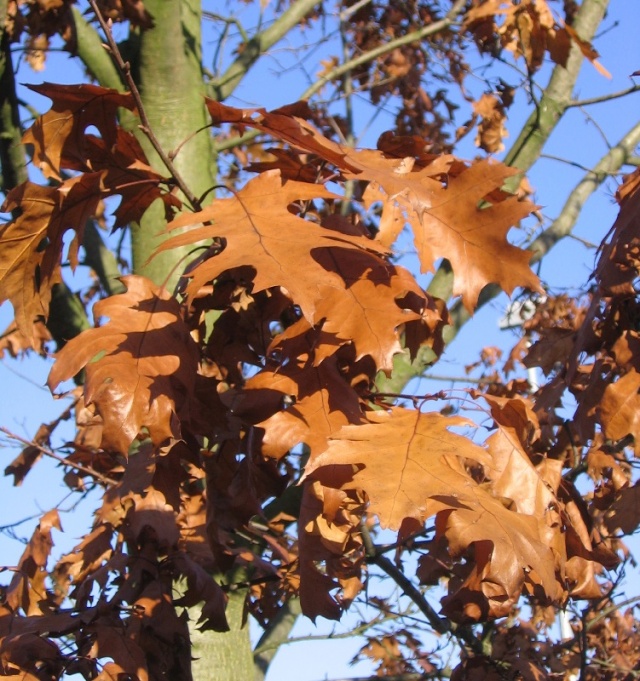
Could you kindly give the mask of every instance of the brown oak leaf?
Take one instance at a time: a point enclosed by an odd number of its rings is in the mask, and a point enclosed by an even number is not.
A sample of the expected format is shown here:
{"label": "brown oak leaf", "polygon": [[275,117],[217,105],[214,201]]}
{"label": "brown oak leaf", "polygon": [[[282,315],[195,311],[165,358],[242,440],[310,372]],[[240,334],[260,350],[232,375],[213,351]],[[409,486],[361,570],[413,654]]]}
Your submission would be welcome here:
{"label": "brown oak leaf", "polygon": [[[330,260],[333,267],[341,276],[347,285],[344,289],[327,286],[321,288],[321,296],[316,309],[317,318],[321,320],[322,330],[335,335],[337,339],[354,342],[357,360],[368,354],[374,361],[379,370],[390,372],[393,366],[393,355],[403,350],[399,340],[400,327],[406,323],[423,318],[421,313],[428,305],[425,295],[415,280],[406,270],[380,261],[376,261],[367,254],[354,253],[345,249],[328,249],[320,256],[323,263]],[[402,306],[401,300],[410,294],[414,295],[419,311]]]}
{"label": "brown oak leaf", "polygon": [[[336,357],[330,356],[317,366],[303,357],[289,363],[277,371],[263,371],[248,380],[245,388],[231,403],[234,412],[247,418],[254,417],[256,425],[265,430],[262,445],[262,454],[279,459],[295,445],[304,442],[309,446],[313,457],[326,449],[328,438],[338,432],[343,425],[361,421],[361,412],[357,394],[349,385],[340,371]],[[285,409],[281,408],[287,399],[293,403]],[[265,415],[268,403],[274,405]],[[223,401],[228,403],[229,399],[223,393]]]}
{"label": "brown oak leaf", "polygon": [[60,180],[62,167],[69,164],[69,159],[87,159],[85,131],[90,126],[96,126],[108,148],[116,142],[117,132],[117,110],[121,107],[131,110],[135,110],[135,103],[132,95],[90,84],[76,85],[60,85],[45,83],[40,85],[29,85],[30,89],[53,100],[51,109],[37,119],[33,126],[23,135],[23,142],[34,146],[33,161],[46,177]]}
{"label": "brown oak leaf", "polygon": [[188,329],[181,319],[179,305],[165,289],[157,287],[149,280],[140,276],[123,277],[128,292],[101,301],[94,306],[95,318],[108,317],[109,321],[103,326],[88,330],[72,340],[59,352],[47,382],[52,390],[84,368],[86,372],[85,404],[94,404],[103,421],[103,447],[126,455],[133,440],[146,428],[155,445],[171,437],[180,438],[180,416],[187,418],[189,400],[193,398],[199,356]]}
{"label": "brown oak leaf", "polygon": [[[391,158],[382,151],[349,149],[325,138],[311,125],[298,115],[305,111],[297,105],[271,112],[237,109],[208,101],[209,110],[214,120],[240,123],[266,132],[298,149],[315,154],[336,166],[347,179],[364,180],[374,183],[386,193],[385,202],[397,203],[404,211],[413,231],[422,271],[432,271],[440,258],[447,258],[452,264],[454,272],[454,295],[460,295],[467,310],[474,310],[480,292],[485,285],[494,282],[509,294],[519,286],[541,291],[539,281],[528,266],[531,254],[510,244],[506,238],[508,230],[536,208],[530,201],[520,201],[514,196],[500,191],[504,181],[519,171],[500,164],[482,160],[468,167],[447,155],[431,157],[426,161],[419,157]],[[397,216],[390,219],[397,223]]]}
{"label": "brown oak leaf", "polygon": [[226,270],[244,266],[255,267],[254,288],[256,292],[273,287],[283,287],[309,320],[313,322],[317,316],[315,307],[324,286],[346,287],[340,275],[323,267],[315,256],[316,251],[335,246],[358,250],[385,250],[365,238],[338,233],[305,220],[289,210],[291,204],[299,200],[305,201],[319,198],[332,199],[337,197],[322,186],[292,181],[284,181],[277,170],[266,172],[251,180],[231,198],[217,200],[201,212],[180,215],[167,226],[168,231],[197,224],[201,225],[170,238],[159,247],[159,252],[213,238],[224,238],[228,245],[222,252],[197,265],[189,274],[188,294],[192,299],[203,286],[210,283]]}
{"label": "brown oak leaf", "polygon": [[519,596],[527,576],[541,584],[550,598],[558,599],[563,591],[555,576],[561,566],[551,549],[545,542],[546,525],[542,519],[510,510],[486,489],[475,482],[465,469],[463,459],[470,459],[491,467],[491,458],[487,452],[467,439],[448,431],[447,427],[469,425],[466,419],[397,408],[389,412],[374,412],[368,417],[372,424],[345,427],[331,440],[327,450],[307,464],[305,476],[342,489],[362,489],[367,493],[371,511],[379,516],[381,526],[398,529],[405,518],[413,518],[421,522],[437,512],[436,533],[447,538],[450,552],[455,556],[461,556],[473,545],[478,558],[473,571],[463,586],[481,597],[484,607],[468,612],[459,611],[460,604],[470,600],[466,597],[459,601],[451,596],[450,615],[459,620],[504,615]]}
{"label": "brown oak leaf", "polygon": [[346,177],[373,180],[385,191],[388,201],[399,204],[405,212],[413,232],[422,271],[433,271],[436,263],[441,258],[447,258],[451,262],[454,273],[453,295],[460,295],[466,308],[471,311],[475,308],[481,290],[489,283],[496,283],[509,295],[518,285],[539,291],[540,283],[528,266],[531,254],[509,243],[506,238],[509,229],[534,209],[533,204],[499,191],[505,180],[518,171],[503,165],[482,160],[449,176],[445,187],[438,178],[453,160],[444,156],[425,167],[416,166],[408,172],[398,172],[398,161],[384,158],[374,152],[355,152],[347,158],[360,164],[359,173],[346,173]]}
{"label": "brown oak leaf", "polygon": [[363,489],[369,496],[371,512],[377,514],[382,526],[398,529],[405,518],[413,518],[423,521],[438,510],[461,505],[477,486],[459,465],[458,460],[463,457],[490,464],[490,460],[485,450],[460,435],[450,432],[447,428],[472,425],[468,420],[460,417],[445,417],[438,413],[427,413],[399,408],[387,412],[373,412],[368,415],[369,424],[343,427],[333,438],[325,452],[311,460],[305,470],[305,476],[319,480],[329,487],[334,483],[336,472],[335,467],[352,466],[359,467],[348,484]]}
{"label": "brown oak leaf", "polygon": [[630,434],[634,437],[636,455],[640,452],[640,374],[635,371],[630,371],[614,383],[609,384],[606,388],[599,406],[599,417],[606,438],[615,442]]}
{"label": "brown oak leaf", "polygon": [[10,211],[20,207],[20,216],[0,228],[0,236],[3,246],[0,256],[0,301],[10,300],[14,309],[16,325],[32,347],[36,347],[41,333],[37,327],[38,322],[47,318],[52,286],[60,281],[60,264],[64,247],[63,238],[67,230],[75,230],[75,235],[69,246],[68,257],[73,268],[78,264],[78,250],[84,225],[89,218],[95,214],[100,200],[102,173],[90,173],[66,181],[56,188],[27,182],[10,191],[1,210]]}

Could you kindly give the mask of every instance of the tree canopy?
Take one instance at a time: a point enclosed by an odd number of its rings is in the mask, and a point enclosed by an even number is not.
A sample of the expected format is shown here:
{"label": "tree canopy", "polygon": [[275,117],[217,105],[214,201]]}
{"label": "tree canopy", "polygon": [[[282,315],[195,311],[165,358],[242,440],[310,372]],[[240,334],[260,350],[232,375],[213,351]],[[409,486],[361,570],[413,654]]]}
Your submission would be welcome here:
{"label": "tree canopy", "polygon": [[[99,489],[100,500],[85,536],[63,556],[52,556],[52,530],[61,528],[59,509],[44,509],[17,565],[7,566],[0,607],[0,675],[48,681],[74,674],[101,681],[261,678],[298,615],[339,620],[353,605],[364,607],[354,628],[365,640],[358,656],[372,660],[378,677],[409,679],[626,679],[635,675],[640,659],[634,596],[625,601],[624,571],[631,559],[624,539],[640,525],[636,463],[640,372],[637,252],[640,191],[635,153],[640,123],[621,135],[570,191],[558,219],[547,221],[526,176],[567,110],[632,96],[637,86],[582,100],[574,92],[581,64],[609,76],[593,45],[608,5],[607,1],[495,0],[261,3],[252,7],[255,26],[244,26],[241,13],[188,0],[90,0],[88,7],[65,0],[0,3],[2,22],[2,186],[6,219],[0,226],[0,300],[10,303],[14,319],[0,340],[0,354],[53,356],[47,387],[65,400],[62,414],[28,439],[3,426],[2,433],[21,450],[5,471],[19,486],[43,456],[56,458],[64,484],[75,497]],[[551,290],[531,267],[572,230],[588,196],[614,177],[619,216],[599,246],[592,278],[577,295]],[[454,336],[477,310],[502,291],[519,301],[521,334],[508,356],[480,345],[459,390],[415,381],[455,350]],[[59,45],[84,63],[88,83],[29,86],[50,101],[50,108],[25,123],[13,67],[20,54],[40,69],[48,49]],[[229,100],[264,59],[273,59],[286,39],[309,84],[275,110]],[[373,113],[394,108],[392,127],[364,146],[354,120],[363,96]],[[530,113],[503,155],[514,98]],[[250,614],[264,631],[255,651],[251,651],[246,619]],[[456,149],[473,135],[478,154],[465,160]],[[391,600],[380,575],[395,584],[402,596]],[[71,420],[74,432],[61,443],[56,433]],[[544,378],[538,387],[525,371],[535,367]]]}

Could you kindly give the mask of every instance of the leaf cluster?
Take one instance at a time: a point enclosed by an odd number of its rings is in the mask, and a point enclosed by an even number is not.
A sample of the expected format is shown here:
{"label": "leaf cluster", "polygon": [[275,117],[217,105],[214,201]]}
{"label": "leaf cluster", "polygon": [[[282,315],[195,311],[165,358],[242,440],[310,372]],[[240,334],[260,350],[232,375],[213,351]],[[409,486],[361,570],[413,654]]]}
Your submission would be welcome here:
{"label": "leaf cluster", "polygon": [[[227,593],[243,589],[248,611],[267,626],[287,600],[299,597],[306,616],[337,619],[365,589],[373,566],[397,577],[404,556],[416,556],[419,587],[445,586],[440,618],[417,588],[406,589],[436,632],[457,637],[463,652],[452,678],[540,678],[578,668],[599,679],[586,654],[603,661],[629,635],[620,669],[637,665],[639,647],[632,615],[612,609],[610,574],[625,551],[619,535],[636,530],[638,489],[633,477],[640,379],[637,300],[638,175],[631,176],[619,192],[620,217],[602,248],[590,299],[583,305],[563,298],[545,298],[527,325],[528,341],[516,348],[509,362],[541,367],[549,381],[534,397],[523,383],[497,375],[464,398],[484,415],[483,427],[452,411],[445,394],[422,395],[402,406],[377,388],[399,355],[440,357],[449,316],[445,302],[430,295],[394,257],[399,237],[406,230],[416,249],[422,272],[432,272],[444,257],[453,269],[453,292],[471,314],[488,284],[543,293],[527,252],[508,242],[507,233],[537,207],[503,189],[515,170],[483,159],[468,163],[429,144],[413,123],[381,136],[375,149],[355,149],[326,137],[311,121],[315,114],[303,102],[276,110],[240,109],[207,100],[212,127],[256,130],[273,140],[274,147],[242,169],[248,181],[201,206],[183,206],[175,180],[152,169],[136,137],[117,124],[119,109],[136,113],[134,97],[98,86],[39,86],[53,105],[23,137],[49,184],[24,183],[9,192],[2,210],[15,214],[0,230],[0,299],[10,301],[15,311],[15,352],[47,343],[43,328],[64,262],[77,267],[84,225],[100,213],[103,200],[118,196],[113,229],[138,222],[153,202],[163,202],[169,235],[157,252],[194,248],[175,292],[138,274],[122,278],[126,290],[93,305],[95,325],[61,347],[49,378],[50,390],[65,392],[68,380],[83,376],[73,411],[78,431],[62,462],[71,487],[101,486],[104,492],[89,534],[49,571],[52,528],[61,529],[57,511],[45,513],[3,593],[0,609],[1,672],[31,681],[78,673],[89,679],[190,679],[189,613],[198,605],[199,627],[225,632]],[[499,2],[473,3],[464,23],[483,50],[511,49],[535,72],[546,49],[557,63],[565,62],[572,29],[553,20],[544,1],[503,7]],[[380,674],[436,673],[430,661],[414,667],[398,657],[424,654],[411,630],[370,637],[360,653],[378,662]],[[393,86],[411,100],[420,88],[411,79],[423,54],[419,47],[395,50],[353,75],[363,83],[385,71],[390,81],[370,88],[375,99]],[[576,625],[576,637],[563,643],[540,645],[554,611],[572,599],[589,599],[595,604]],[[498,149],[508,88],[475,108],[480,147]],[[8,469],[18,485],[46,449],[53,427],[44,428]],[[375,49],[381,32],[368,30],[371,8],[357,12],[351,27],[357,49]],[[394,533],[395,564],[374,545],[378,524]],[[377,26],[409,33],[418,28],[389,12],[377,17]],[[146,20],[136,3],[114,3],[114,18]],[[563,414],[563,399],[572,394],[577,408],[570,424]],[[524,601],[535,615],[530,622],[513,619]],[[463,68],[445,40],[451,72]],[[590,496],[580,493],[579,477],[593,486]]]}

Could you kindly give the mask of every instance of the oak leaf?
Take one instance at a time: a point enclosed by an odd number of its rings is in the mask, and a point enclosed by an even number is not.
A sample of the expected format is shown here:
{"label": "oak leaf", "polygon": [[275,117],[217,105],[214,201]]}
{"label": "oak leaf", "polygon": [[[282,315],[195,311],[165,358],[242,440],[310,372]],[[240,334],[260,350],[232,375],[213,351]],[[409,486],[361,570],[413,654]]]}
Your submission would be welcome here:
{"label": "oak leaf", "polygon": [[305,121],[304,117],[310,117],[311,113],[308,104],[304,102],[300,102],[268,112],[263,109],[239,109],[225,105],[213,100],[207,99],[206,105],[214,123],[226,122],[251,127],[265,132],[290,145],[295,149],[315,154],[341,169],[346,168],[352,168],[345,159],[346,150],[336,143],[326,138],[316,128]]}
{"label": "oak leaf", "polygon": [[605,437],[615,442],[620,440],[630,434],[634,439],[636,454],[640,453],[640,374],[635,371],[630,371],[614,383],[607,385],[599,405],[599,416]]}
{"label": "oak leaf", "polygon": [[490,153],[501,152],[504,148],[503,138],[507,137],[508,133],[505,127],[506,116],[503,105],[495,95],[484,93],[480,99],[473,103],[473,109],[475,114],[481,118],[481,122],[479,123],[475,142],[477,146]]}
{"label": "oak leaf", "polygon": [[94,306],[95,318],[108,317],[109,321],[104,326],[88,330],[72,340],[59,352],[47,382],[52,390],[84,368],[86,372],[85,404],[94,403],[103,420],[103,446],[126,455],[133,441],[145,428],[155,445],[171,437],[181,439],[179,417],[188,417],[188,403],[193,397],[199,357],[188,328],[182,321],[179,305],[166,290],[139,276],[123,277],[128,292],[101,301]]}
{"label": "oak leaf", "polygon": [[[437,512],[437,536],[447,536],[449,548],[453,556],[461,556],[473,545],[479,560],[474,571],[464,584],[465,589],[478,592],[486,604],[487,611],[474,610],[473,618],[504,615],[519,596],[527,575],[538,580],[550,598],[559,599],[562,590],[555,577],[561,565],[545,541],[547,529],[542,518],[510,510],[487,490],[475,482],[465,469],[463,459],[474,460],[490,468],[492,459],[487,452],[467,439],[448,431],[447,427],[469,425],[466,419],[397,408],[389,412],[374,412],[368,417],[372,424],[344,427],[331,441],[327,450],[307,464],[305,476],[342,489],[362,488],[368,495],[371,511],[379,517],[381,526],[398,529],[405,518],[414,518],[420,522]],[[465,620],[472,614],[456,609],[469,598],[456,599],[451,596],[449,608],[454,619]]]}
{"label": "oak leaf", "polygon": [[52,340],[51,335],[43,322],[39,321],[34,324],[33,330],[35,345],[32,345],[18,329],[14,319],[0,336],[0,360],[4,357],[5,350],[11,357],[15,358],[23,356],[31,350],[42,356],[46,356],[47,352],[46,343]]}
{"label": "oak leaf", "polygon": [[144,653],[138,641],[128,636],[119,620],[107,623],[98,622],[94,627],[95,642],[92,651],[97,658],[111,658],[115,666],[121,669],[115,678],[129,677],[141,681],[149,681],[150,677]]}
{"label": "oak leaf", "polygon": [[[263,371],[248,380],[244,390],[229,402],[229,397],[223,396],[223,401],[232,405],[233,412],[246,418],[255,418],[254,423],[265,431],[262,442],[262,451],[266,456],[280,458],[294,446],[303,442],[309,446],[312,456],[319,454],[326,448],[328,438],[338,432],[343,425],[361,422],[361,413],[358,396],[345,380],[339,369],[337,358],[333,355],[317,366],[302,357],[275,371]],[[274,406],[265,414],[264,410],[269,402]],[[292,403],[284,409],[285,400]]]}
{"label": "oak leaf", "polygon": [[227,598],[222,588],[204,568],[193,560],[187,553],[179,552],[171,556],[171,563],[179,575],[187,580],[187,587],[184,594],[179,600],[179,604],[189,607],[204,602],[198,624],[200,629],[204,631],[210,629],[214,631],[229,631],[229,626],[225,612]]}
{"label": "oak leaf", "polygon": [[620,530],[625,534],[631,534],[635,532],[640,522],[640,485],[637,483],[632,486],[626,487],[620,490],[615,500],[606,513],[604,522],[607,529],[612,533]]}
{"label": "oak leaf", "polygon": [[61,172],[62,167],[70,167],[64,157],[74,159],[87,159],[85,131],[90,126],[96,126],[107,147],[111,147],[117,140],[117,110],[121,107],[131,110],[135,110],[135,103],[132,95],[90,84],[78,85],[60,85],[45,83],[40,85],[29,85],[30,89],[53,100],[51,109],[37,119],[33,126],[23,135],[23,142],[34,146],[33,160],[47,178],[62,179]]}
{"label": "oak leaf", "polygon": [[[367,354],[373,359],[378,369],[389,373],[393,367],[393,355],[402,351],[399,338],[400,326],[422,318],[421,313],[428,305],[425,295],[409,272],[403,268],[375,260],[367,254],[354,253],[343,249],[327,249],[320,257],[322,262],[329,261],[347,284],[346,288],[322,287],[316,313],[324,331],[335,335],[337,339],[353,342],[358,360]],[[414,295],[419,310],[415,311],[402,305],[401,300],[410,294]]]}
{"label": "oak leaf", "polygon": [[470,546],[474,547],[475,563],[473,573],[460,589],[480,592],[486,600],[488,610],[475,616],[465,610],[467,597],[463,596],[461,601],[464,606],[460,609],[449,607],[451,616],[459,621],[467,618],[476,619],[486,616],[497,617],[506,615],[517,601],[526,578],[541,584],[546,595],[553,600],[560,599],[564,590],[556,577],[556,570],[559,566],[555,554],[545,541],[545,526],[543,521],[533,516],[515,512],[505,507],[502,502],[489,494],[481,488],[476,488],[473,500],[467,499],[462,507],[449,511],[444,511],[437,521],[437,535],[446,535],[450,552],[457,557],[465,555]]}
{"label": "oak leaf", "polygon": [[178,197],[162,186],[167,180],[149,165],[145,154],[137,139],[130,133],[118,127],[116,131],[114,142],[109,146],[104,139],[91,135],[85,135],[84,139],[85,147],[82,158],[76,160],[64,159],[67,168],[83,172],[102,172],[101,181],[101,190],[104,195],[120,195],[122,199],[119,206],[114,212],[114,229],[140,220],[143,214],[153,201],[159,199],[163,201],[167,218],[172,215],[171,210],[180,208],[182,204]]}
{"label": "oak leaf", "polygon": [[446,417],[436,413],[422,413],[418,411],[396,408],[389,412],[373,412],[368,415],[369,424],[343,427],[332,439],[326,451],[310,461],[305,470],[305,476],[320,480],[324,485],[331,486],[336,474],[334,467],[358,467],[349,485],[365,490],[369,498],[371,512],[378,516],[382,526],[397,530],[406,517],[423,521],[438,510],[457,506],[472,494],[477,485],[459,466],[457,460],[462,457],[489,464],[490,460],[486,452],[463,436],[450,432],[447,428],[472,425],[468,420],[460,417]]}
{"label": "oak leaf", "polygon": [[206,239],[221,238],[228,244],[222,251],[198,265],[189,274],[190,280],[186,290],[189,297],[193,298],[204,285],[210,283],[226,270],[244,266],[255,267],[254,291],[258,292],[273,287],[283,287],[311,322],[316,318],[316,303],[320,299],[323,286],[345,287],[345,283],[337,273],[324,269],[315,256],[315,251],[335,246],[358,250],[384,250],[372,242],[362,237],[345,235],[316,225],[291,212],[288,207],[297,200],[305,201],[319,198],[330,199],[339,198],[321,186],[293,181],[284,181],[277,170],[266,172],[251,180],[231,198],[218,200],[198,213],[180,215],[167,226],[168,231],[203,223],[211,223],[194,228],[170,238],[159,247],[158,252],[197,243]]}
{"label": "oak leaf", "polygon": [[61,531],[60,518],[57,510],[53,509],[43,514],[29,541],[21,557],[17,568],[4,596],[5,602],[15,611],[21,608],[26,615],[40,615],[47,606],[46,599],[42,597],[46,590],[45,581],[47,576],[46,569],[47,562],[53,545],[53,541],[51,536],[53,527]]}
{"label": "oak leaf", "polygon": [[68,230],[75,230],[75,235],[69,246],[69,259],[73,268],[78,264],[78,251],[85,221],[95,214],[100,198],[101,173],[92,173],[65,181],[59,188],[42,186],[27,182],[13,189],[8,195],[2,210],[11,211],[20,206],[21,213],[16,219],[0,228],[0,240],[3,245],[0,257],[0,301],[10,300],[13,306],[16,324],[19,330],[34,348],[40,334],[37,322],[47,318],[52,286],[60,281],[60,263],[64,246],[63,237]]}
{"label": "oak leaf", "polygon": [[363,557],[361,535],[359,529],[362,506],[359,495],[325,487],[317,481],[307,480],[304,484],[298,524],[299,545],[300,599],[303,612],[314,621],[319,615],[329,619],[339,619],[344,607],[348,605],[362,587],[359,577]]}
{"label": "oak leaf", "polygon": [[454,273],[453,295],[460,295],[466,308],[471,311],[475,308],[481,290],[489,283],[496,283],[509,295],[518,285],[540,291],[539,280],[528,267],[531,254],[510,244],[505,237],[509,229],[533,210],[534,205],[499,191],[505,180],[518,172],[506,166],[483,160],[450,175],[445,188],[438,178],[454,160],[443,156],[426,167],[415,166],[409,173],[397,173],[398,163],[373,152],[355,152],[347,158],[360,166],[357,173],[345,173],[348,178],[375,181],[387,195],[386,201],[399,204],[405,212],[414,235],[414,240],[423,272],[434,270],[436,262],[441,258],[447,258],[451,263]]}
{"label": "oak leaf", "polygon": [[[304,110],[295,105],[272,112],[261,110],[241,110],[208,101],[209,110],[215,120],[244,124],[266,132],[298,149],[315,154],[336,166],[347,179],[364,180],[377,185],[387,195],[382,201],[400,204],[413,230],[422,271],[432,271],[440,258],[447,258],[452,264],[454,272],[454,295],[461,295],[465,307],[472,312],[482,288],[489,283],[496,283],[509,294],[519,285],[541,291],[538,279],[528,267],[531,254],[510,244],[505,238],[509,229],[535,209],[533,204],[499,191],[505,180],[519,171],[503,165],[482,160],[468,167],[449,156],[392,158],[381,151],[349,149],[325,138],[311,125],[299,116]],[[446,186],[441,181],[447,177]]]}

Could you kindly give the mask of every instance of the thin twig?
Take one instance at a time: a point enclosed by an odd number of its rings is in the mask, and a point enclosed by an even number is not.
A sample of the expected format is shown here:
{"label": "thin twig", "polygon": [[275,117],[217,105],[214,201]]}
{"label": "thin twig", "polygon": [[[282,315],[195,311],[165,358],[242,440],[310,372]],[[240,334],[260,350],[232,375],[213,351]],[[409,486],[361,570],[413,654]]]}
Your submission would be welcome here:
{"label": "thin twig", "polygon": [[110,24],[104,18],[95,0],[88,0],[105,34],[109,49],[128,87],[137,107],[141,122],[139,128],[147,137],[172,177],[194,210],[199,211],[203,208],[200,202],[187,185],[177,170],[172,160],[163,149],[153,131],[146,113],[139,91],[131,74],[130,64],[124,61],[112,33]]}
{"label": "thin twig", "polygon": [[55,460],[64,465],[91,476],[104,484],[113,485],[117,484],[116,480],[104,475],[90,467],[75,463],[67,458],[57,454],[49,448],[42,445],[34,441],[31,441],[16,434],[5,427],[0,427],[0,432],[4,433],[9,438],[29,447],[33,447],[45,455]]}
{"label": "thin twig", "polygon": [[570,108],[581,107],[609,101],[620,98],[637,91],[640,90],[640,84],[636,84],[628,88],[617,92],[585,99],[570,101],[565,108]]}
{"label": "thin twig", "polygon": [[368,622],[364,622],[357,626],[344,632],[293,637],[276,643],[258,645],[253,652],[254,657],[268,650],[276,649],[283,645],[287,645],[305,642],[322,641],[344,639],[349,639],[363,634],[374,627],[390,620],[400,618],[402,615],[390,613],[385,615],[381,614],[377,615]]}
{"label": "thin twig", "polygon": [[[441,618],[422,594],[405,574],[389,559],[380,553],[375,545],[367,528],[361,524],[362,537],[368,562],[376,565],[388,575],[403,591],[426,617],[429,623],[439,635],[450,635],[463,642],[475,655],[486,657],[482,642],[476,638],[470,629],[456,624],[446,618]],[[506,678],[507,664],[489,657],[488,659],[502,678]]]}

